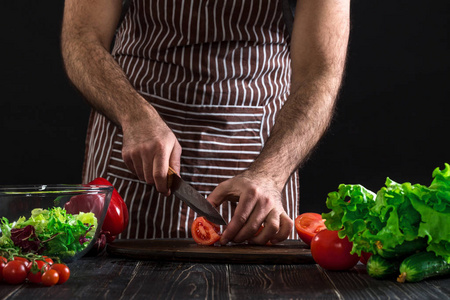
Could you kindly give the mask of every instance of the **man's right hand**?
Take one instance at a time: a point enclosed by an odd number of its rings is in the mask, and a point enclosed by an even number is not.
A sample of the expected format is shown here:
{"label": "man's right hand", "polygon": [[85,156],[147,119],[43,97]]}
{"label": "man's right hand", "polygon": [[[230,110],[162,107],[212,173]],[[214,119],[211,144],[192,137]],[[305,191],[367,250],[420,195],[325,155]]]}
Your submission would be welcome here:
{"label": "man's right hand", "polygon": [[125,73],[110,54],[110,47],[117,28],[122,8],[122,0],[65,0],[63,24],[61,39],[62,52],[66,70],[69,77],[73,83],[82,93],[91,106],[123,129],[123,143],[122,156],[129,169],[137,175],[139,179],[150,184],[155,184],[158,191],[166,195],[170,193],[167,187],[167,174],[169,165],[178,173],[180,168],[181,147],[173,133],[150,104],[139,94],[129,81]]}
{"label": "man's right hand", "polygon": [[137,175],[139,179],[148,183],[156,186],[157,191],[167,196],[171,194],[167,186],[167,174],[170,165],[176,172],[180,173],[180,158],[182,149],[175,135],[162,119],[158,118],[152,118],[133,122],[130,124],[122,126],[123,136],[123,142],[122,155],[125,163],[130,170]]}

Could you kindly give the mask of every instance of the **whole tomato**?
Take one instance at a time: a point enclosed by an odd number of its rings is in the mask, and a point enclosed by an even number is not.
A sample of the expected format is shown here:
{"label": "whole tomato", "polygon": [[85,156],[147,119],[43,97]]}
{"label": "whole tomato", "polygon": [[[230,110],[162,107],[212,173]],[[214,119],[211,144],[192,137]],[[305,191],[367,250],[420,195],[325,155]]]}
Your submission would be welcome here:
{"label": "whole tomato", "polygon": [[372,253],[362,251],[361,254],[360,261],[365,265],[367,265],[367,263],[372,254]]}
{"label": "whole tomato", "polygon": [[4,280],[3,279],[3,269],[6,265],[7,263],[7,259],[5,257],[1,256],[0,257],[0,281]]}
{"label": "whole tomato", "polygon": [[360,258],[357,254],[350,254],[353,245],[346,236],[344,239],[339,238],[338,231],[333,231],[325,229],[316,234],[311,241],[311,253],[314,260],[318,264],[324,269],[337,271],[342,270],[347,270],[355,266],[358,262]]}
{"label": "whole tomato", "polygon": [[314,236],[320,231],[327,228],[324,223],[325,221],[320,214],[316,213],[303,213],[298,216],[295,220],[295,227],[300,239],[304,242],[309,246],[311,245],[311,241]]}
{"label": "whole tomato", "polygon": [[32,283],[41,283],[42,281],[42,274],[49,269],[49,264],[45,261],[41,260],[37,260],[32,263],[31,270],[28,272],[27,277],[28,281]]}
{"label": "whole tomato", "polygon": [[50,265],[52,265],[54,263],[53,259],[47,256],[43,256],[45,262],[49,264]]}
{"label": "whole tomato", "polygon": [[7,283],[14,284],[19,284],[24,282],[27,276],[27,271],[25,266],[23,262],[21,261],[16,260],[12,260],[7,263],[4,267],[2,273],[4,279]]}
{"label": "whole tomato", "polygon": [[53,270],[56,270],[59,276],[58,284],[61,284],[65,282],[69,279],[70,275],[70,270],[67,265],[59,263],[51,266],[52,271]]}
{"label": "whole tomato", "polygon": [[48,270],[42,274],[42,284],[44,284],[46,286],[52,286],[57,284],[59,280],[59,275],[57,271],[53,269],[49,269],[51,270]]}
{"label": "whole tomato", "polygon": [[29,270],[30,271],[32,265],[31,261],[30,261],[26,258],[18,256],[15,256],[13,259],[16,261],[18,261],[24,264],[24,265],[28,274]]}

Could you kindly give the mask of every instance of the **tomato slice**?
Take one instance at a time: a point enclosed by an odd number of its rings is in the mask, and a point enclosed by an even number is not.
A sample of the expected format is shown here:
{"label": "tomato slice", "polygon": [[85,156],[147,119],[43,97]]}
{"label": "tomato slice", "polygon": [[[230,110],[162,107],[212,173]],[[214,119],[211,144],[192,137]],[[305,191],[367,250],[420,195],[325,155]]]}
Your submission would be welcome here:
{"label": "tomato slice", "polygon": [[327,229],[324,223],[325,221],[320,214],[316,213],[303,213],[298,216],[295,220],[295,224],[296,230],[301,240],[310,246],[313,238],[316,234],[322,230]]}
{"label": "tomato slice", "polygon": [[211,245],[218,241],[219,241],[221,235],[219,226],[207,220],[203,217],[198,217],[193,221],[191,228],[191,233],[193,238],[197,244],[202,245]]}

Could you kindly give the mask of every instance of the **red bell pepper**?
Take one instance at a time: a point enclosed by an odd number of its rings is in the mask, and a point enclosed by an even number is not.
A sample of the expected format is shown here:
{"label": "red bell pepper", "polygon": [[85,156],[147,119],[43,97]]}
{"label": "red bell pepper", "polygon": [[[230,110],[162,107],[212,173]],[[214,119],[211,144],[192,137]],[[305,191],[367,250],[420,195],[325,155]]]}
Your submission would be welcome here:
{"label": "red bell pepper", "polygon": [[[129,216],[127,207],[123,199],[120,195],[115,188],[114,188],[108,209],[103,223],[102,230],[106,237],[108,242],[113,241],[117,235],[121,233],[125,229],[128,224]],[[103,178],[97,178],[92,181],[88,184],[95,185],[104,185],[113,186],[109,181]]]}

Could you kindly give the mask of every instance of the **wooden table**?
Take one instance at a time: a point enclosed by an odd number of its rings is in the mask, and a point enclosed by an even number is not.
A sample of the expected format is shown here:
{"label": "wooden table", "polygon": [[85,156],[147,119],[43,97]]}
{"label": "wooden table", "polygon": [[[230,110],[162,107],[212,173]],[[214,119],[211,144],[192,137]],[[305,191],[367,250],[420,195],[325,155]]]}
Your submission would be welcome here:
{"label": "wooden table", "polygon": [[177,300],[184,299],[421,299],[450,299],[450,278],[431,279],[417,283],[398,283],[393,280],[376,280],[368,276],[364,265],[359,264],[348,272],[329,272],[314,264],[275,265],[175,262],[140,260],[111,256],[106,254],[98,257],[85,257],[69,264],[71,275],[70,280],[61,285],[50,287],[28,283],[20,285],[10,285],[0,282],[0,299],[47,299],[173,299]]}

